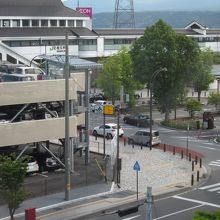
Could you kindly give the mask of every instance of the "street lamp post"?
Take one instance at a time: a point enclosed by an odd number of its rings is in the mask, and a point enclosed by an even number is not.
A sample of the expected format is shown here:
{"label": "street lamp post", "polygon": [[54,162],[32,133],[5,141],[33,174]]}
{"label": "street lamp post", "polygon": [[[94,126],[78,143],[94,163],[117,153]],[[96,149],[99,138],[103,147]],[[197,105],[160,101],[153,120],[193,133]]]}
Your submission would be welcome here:
{"label": "street lamp post", "polygon": [[162,72],[168,71],[166,70],[168,69],[164,67],[164,68],[157,69],[152,75],[151,78],[149,86],[150,88],[150,140],[149,145],[151,151],[152,149],[152,106],[153,90],[153,83],[155,78]]}

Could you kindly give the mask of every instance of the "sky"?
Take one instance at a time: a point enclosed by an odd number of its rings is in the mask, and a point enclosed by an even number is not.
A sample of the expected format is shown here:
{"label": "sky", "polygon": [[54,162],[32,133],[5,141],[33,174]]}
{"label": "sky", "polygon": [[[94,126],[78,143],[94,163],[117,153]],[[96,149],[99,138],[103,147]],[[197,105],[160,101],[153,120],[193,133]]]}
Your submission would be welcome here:
{"label": "sky", "polygon": [[[220,12],[220,0],[133,0],[134,8],[135,11],[161,10],[176,10],[180,11],[191,10],[198,10],[203,11],[207,10],[218,11]],[[114,12],[115,6],[115,0],[62,0],[64,4],[65,5],[72,8],[76,8],[79,1],[79,6],[82,7],[92,7],[93,11],[93,13],[108,12]],[[123,5],[130,2],[129,0],[120,0],[120,3],[121,1]]]}

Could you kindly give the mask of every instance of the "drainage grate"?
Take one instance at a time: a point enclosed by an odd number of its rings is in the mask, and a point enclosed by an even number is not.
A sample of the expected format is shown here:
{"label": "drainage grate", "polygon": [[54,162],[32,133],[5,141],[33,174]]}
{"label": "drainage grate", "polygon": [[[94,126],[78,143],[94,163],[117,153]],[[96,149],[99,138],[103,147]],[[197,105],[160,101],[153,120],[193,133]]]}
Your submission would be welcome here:
{"label": "drainage grate", "polygon": [[179,188],[183,188],[185,187],[181,185],[177,185],[174,187]]}

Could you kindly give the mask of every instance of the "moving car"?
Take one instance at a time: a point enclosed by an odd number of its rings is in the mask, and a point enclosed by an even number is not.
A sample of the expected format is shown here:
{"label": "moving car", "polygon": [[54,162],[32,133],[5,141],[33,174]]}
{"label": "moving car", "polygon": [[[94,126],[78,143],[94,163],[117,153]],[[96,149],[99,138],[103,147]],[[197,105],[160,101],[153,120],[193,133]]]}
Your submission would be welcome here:
{"label": "moving car", "polygon": [[[107,123],[107,124],[95,127],[93,130],[92,134],[95,136],[99,135],[102,136],[103,136],[104,132],[104,126],[105,128],[105,136],[110,139],[112,139],[117,133],[117,124],[113,123]],[[119,124],[119,135],[120,137],[124,135],[124,131],[122,127]]]}
{"label": "moving car", "polygon": [[[137,115],[128,115],[124,116],[123,120],[125,124],[129,124],[134,125],[138,127],[148,127],[150,124],[150,117],[148,115],[144,114],[139,114]],[[153,125],[153,121],[152,119],[152,123]]]}
{"label": "moving car", "polygon": [[[149,146],[150,138],[150,129],[141,129],[143,130],[139,130],[135,133],[128,137],[128,143],[131,144],[137,144],[147,146]],[[152,146],[155,145],[157,145],[161,143],[159,132],[158,130],[152,130]]]}

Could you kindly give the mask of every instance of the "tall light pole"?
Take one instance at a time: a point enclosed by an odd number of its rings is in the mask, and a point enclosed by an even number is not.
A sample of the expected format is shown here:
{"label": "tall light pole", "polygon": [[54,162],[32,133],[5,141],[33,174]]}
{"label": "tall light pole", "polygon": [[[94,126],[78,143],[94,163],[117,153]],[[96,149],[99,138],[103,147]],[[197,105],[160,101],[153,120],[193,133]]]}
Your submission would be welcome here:
{"label": "tall light pole", "polygon": [[156,77],[162,72],[168,71],[167,70],[167,68],[163,67],[165,68],[160,68],[158,69],[152,74],[149,86],[150,88],[150,141],[149,145],[151,151],[152,149],[152,106],[153,90],[153,84]]}

